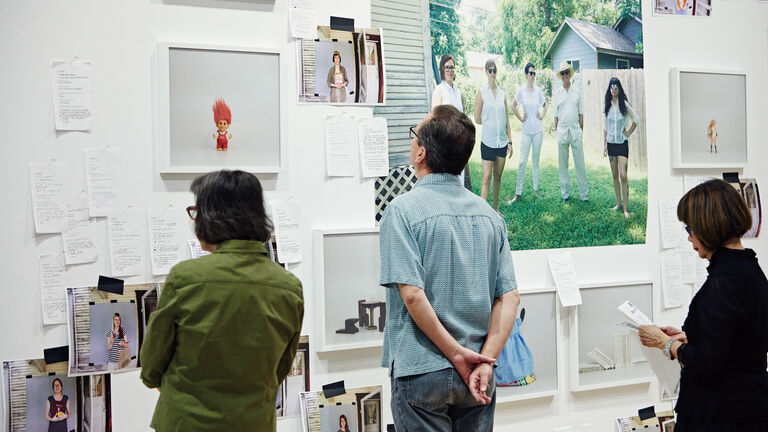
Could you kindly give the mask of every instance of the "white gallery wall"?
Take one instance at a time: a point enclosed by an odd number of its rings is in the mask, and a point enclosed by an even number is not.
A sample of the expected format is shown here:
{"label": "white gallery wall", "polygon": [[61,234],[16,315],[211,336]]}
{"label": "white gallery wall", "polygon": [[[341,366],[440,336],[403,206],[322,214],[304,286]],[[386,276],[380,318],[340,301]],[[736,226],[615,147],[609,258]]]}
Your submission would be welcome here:
{"label": "white gallery wall", "polygon": [[[186,208],[194,199],[188,190],[193,175],[159,176],[155,153],[157,43],[175,42],[270,48],[280,50],[283,147],[287,162],[281,174],[259,176],[270,200],[292,198],[301,200],[303,262],[289,267],[303,282],[306,307],[304,333],[311,336],[311,388],[318,391],[324,383],[344,379],[348,387],[383,383],[387,396],[389,387],[385,369],[379,367],[381,348],[313,354],[314,315],[312,233],[313,228],[358,228],[374,226],[373,181],[358,178],[329,180],[325,177],[323,131],[324,116],[344,112],[361,118],[372,116],[372,108],[356,107],[299,106],[296,102],[296,42],[290,38],[286,13],[286,1],[146,0],[111,2],[97,0],[0,2],[0,117],[5,119],[0,179],[3,207],[0,217],[0,317],[0,360],[42,358],[43,349],[67,344],[66,326],[42,326],[37,255],[62,253],[59,235],[36,235],[32,216],[28,163],[67,162],[76,187],[84,187],[83,148],[112,146],[121,149],[122,191],[126,208]],[[649,168],[649,210],[646,246],[584,248],[572,250],[578,277],[581,283],[653,280],[656,322],[680,325],[687,308],[662,311],[659,283],[658,196],[682,194],[682,172],[670,169],[668,68],[675,66],[744,71],[747,75],[747,112],[749,163],[742,173],[768,185],[768,149],[764,142],[764,116],[768,108],[768,3],[714,0],[712,18],[652,17],[652,2],[643,3]],[[659,403],[657,385],[641,385],[574,394],[568,391],[566,312],[562,314],[560,390],[554,397],[498,405],[496,430],[549,431],[557,427],[594,422],[594,431],[614,431],[613,419],[654,403],[667,410],[670,402]],[[92,132],[54,132],[50,61],[76,58],[92,62],[93,126]],[[115,432],[148,430],[157,393],[143,387],[136,372],[112,375],[113,423]],[[546,285],[546,251],[514,252],[521,291]],[[328,15],[353,17],[358,27],[370,24],[370,5],[368,0],[317,0],[319,24],[328,24]],[[67,286],[95,285],[99,274],[109,274],[105,221],[101,219],[99,236],[100,258],[94,263],[68,267]],[[768,233],[744,243],[768,261]],[[286,418],[277,424],[280,432],[301,430],[300,421]],[[127,278],[126,283],[153,282],[149,267],[144,276]],[[689,171],[685,173],[719,175],[718,171]],[[391,422],[386,395],[385,423]]]}

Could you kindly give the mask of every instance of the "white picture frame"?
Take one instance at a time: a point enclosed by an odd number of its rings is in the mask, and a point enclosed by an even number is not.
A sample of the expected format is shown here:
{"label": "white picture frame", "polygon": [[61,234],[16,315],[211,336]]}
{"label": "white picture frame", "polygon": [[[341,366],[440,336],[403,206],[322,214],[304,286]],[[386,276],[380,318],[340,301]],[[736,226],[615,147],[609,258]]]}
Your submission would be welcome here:
{"label": "white picture frame", "polygon": [[[287,70],[282,63],[284,58],[279,50],[271,48],[228,46],[170,42],[163,42],[157,46],[157,107],[156,158],[160,174],[199,174],[222,169],[241,170],[258,174],[277,174],[285,165],[285,155],[282,149],[282,139],[285,135],[283,118],[281,72]],[[218,151],[214,136],[217,130],[213,115],[213,104],[217,98],[223,98],[231,108],[231,127],[224,132],[232,136],[228,151]]]}
{"label": "white picture frame", "polygon": [[617,365],[616,369],[606,370],[598,370],[581,373],[581,366],[587,363],[587,353],[597,348],[615,361],[615,335],[629,330],[615,324],[626,319],[617,309],[620,304],[628,300],[653,320],[653,285],[652,280],[643,280],[588,284],[580,285],[582,304],[569,309],[569,383],[571,392],[577,392],[649,383],[655,378],[652,371],[640,352],[639,346],[633,347],[640,342],[631,339],[637,336],[630,334],[626,343],[632,348],[626,366]]}
{"label": "white picture frame", "polygon": [[[561,365],[561,357],[559,353],[561,326],[560,306],[554,286],[527,290],[519,292],[521,299],[519,308],[526,308],[526,315],[521,328],[521,333],[533,356],[536,381],[529,385],[518,387],[496,387],[496,403],[501,404],[534,399],[551,398],[559,393],[559,373]],[[545,337],[540,334],[543,330]],[[518,309],[518,318],[520,313]]]}
{"label": "white picture frame", "polygon": [[[359,331],[353,334],[338,333],[335,331],[345,328],[346,319],[354,319],[359,317],[356,301],[361,300],[369,300],[373,302],[384,302],[386,295],[385,288],[378,284],[380,275],[379,258],[378,228],[350,228],[348,229],[314,229],[313,236],[314,280],[316,308],[315,316],[317,336],[317,352],[326,352],[382,346],[384,333],[379,327],[379,317],[381,313],[381,307],[374,307],[372,325],[360,329],[359,322],[353,323]],[[335,304],[330,299],[339,299]]]}
{"label": "white picture frame", "polygon": [[[670,68],[670,134],[673,168],[701,168],[734,169],[746,167],[748,159],[748,134],[746,112],[749,98],[746,73],[741,71],[708,69],[685,67]],[[715,121],[714,126],[715,146],[712,152],[710,133],[711,121]],[[719,101],[714,105],[705,101]]]}

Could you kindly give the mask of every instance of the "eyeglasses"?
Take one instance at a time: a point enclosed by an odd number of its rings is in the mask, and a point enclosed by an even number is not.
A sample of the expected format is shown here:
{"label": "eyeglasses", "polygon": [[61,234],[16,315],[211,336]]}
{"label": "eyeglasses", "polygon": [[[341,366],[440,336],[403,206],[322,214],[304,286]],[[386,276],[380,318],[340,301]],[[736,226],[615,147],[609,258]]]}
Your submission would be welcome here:
{"label": "eyeglasses", "polygon": [[526,73],[531,76],[536,76],[536,72],[534,71],[530,71]]}
{"label": "eyeglasses", "polygon": [[415,137],[420,138],[415,131],[415,126],[411,126],[409,129],[409,138],[412,139]]}
{"label": "eyeglasses", "polygon": [[444,69],[447,70],[451,71],[455,70],[455,66],[445,66]]}
{"label": "eyeglasses", "polygon": [[560,74],[562,76],[566,76],[570,75],[570,71],[568,70],[564,70],[566,71],[561,71]]}
{"label": "eyeglasses", "polygon": [[611,84],[610,87],[610,89],[617,89],[619,88],[618,84]]}
{"label": "eyeglasses", "polygon": [[490,74],[495,74],[497,73],[497,69],[493,68],[495,69],[487,69],[487,72]]}
{"label": "eyeglasses", "polygon": [[689,226],[685,226],[684,228],[688,235],[692,235],[692,232],[690,227]]}
{"label": "eyeglasses", "polygon": [[186,210],[189,216],[192,220],[196,220],[196,217],[198,212],[196,206],[190,206],[186,208]]}

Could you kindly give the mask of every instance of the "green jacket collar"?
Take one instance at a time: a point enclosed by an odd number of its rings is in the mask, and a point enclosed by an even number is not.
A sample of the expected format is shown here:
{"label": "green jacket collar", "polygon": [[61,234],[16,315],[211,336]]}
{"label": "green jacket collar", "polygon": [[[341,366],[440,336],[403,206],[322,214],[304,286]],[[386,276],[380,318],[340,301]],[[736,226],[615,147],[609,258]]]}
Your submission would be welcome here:
{"label": "green jacket collar", "polygon": [[214,253],[258,253],[266,255],[267,251],[264,244],[258,241],[244,240],[236,240],[228,240],[220,243]]}

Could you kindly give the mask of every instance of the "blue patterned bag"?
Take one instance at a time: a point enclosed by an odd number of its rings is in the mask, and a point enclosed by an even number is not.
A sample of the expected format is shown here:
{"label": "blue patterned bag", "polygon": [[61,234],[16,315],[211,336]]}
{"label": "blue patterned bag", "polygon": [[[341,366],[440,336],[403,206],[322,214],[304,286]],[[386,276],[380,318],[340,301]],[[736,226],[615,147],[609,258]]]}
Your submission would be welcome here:
{"label": "blue patterned bag", "polygon": [[520,327],[523,321],[519,317],[515,322],[513,329],[502,351],[497,360],[497,366],[494,372],[497,386],[524,386],[532,384],[535,380],[533,357],[531,352],[520,333]]}

